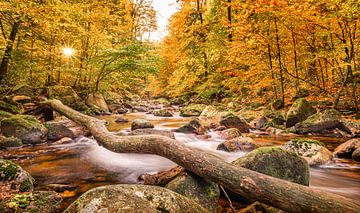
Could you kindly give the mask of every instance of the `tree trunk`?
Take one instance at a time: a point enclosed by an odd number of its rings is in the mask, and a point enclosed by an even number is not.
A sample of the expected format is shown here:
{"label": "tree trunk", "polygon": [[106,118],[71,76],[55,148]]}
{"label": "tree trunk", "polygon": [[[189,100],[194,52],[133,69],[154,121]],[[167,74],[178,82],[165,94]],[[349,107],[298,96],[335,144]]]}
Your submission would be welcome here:
{"label": "tree trunk", "polygon": [[256,200],[265,204],[270,205],[289,212],[360,212],[360,206],[357,202],[347,198],[318,190],[265,175],[243,168],[239,168],[232,165],[215,156],[200,151],[194,150],[174,140],[164,136],[156,136],[152,135],[144,136],[117,136],[108,131],[104,121],[82,114],[64,105],[59,100],[50,100],[43,103],[49,106],[56,111],[74,121],[88,128],[99,144],[112,151],[120,153],[126,152],[132,153],[155,154],[169,159],[188,170],[204,178],[215,182],[251,200]]}
{"label": "tree trunk", "polygon": [[281,98],[283,106],[285,106],[285,93],[284,82],[283,71],[283,67],[281,57],[281,52],[280,43],[279,32],[277,23],[277,19],[275,18],[274,20],[276,36],[276,41],[278,52],[277,56],[278,56],[279,69],[280,73],[281,89]]}

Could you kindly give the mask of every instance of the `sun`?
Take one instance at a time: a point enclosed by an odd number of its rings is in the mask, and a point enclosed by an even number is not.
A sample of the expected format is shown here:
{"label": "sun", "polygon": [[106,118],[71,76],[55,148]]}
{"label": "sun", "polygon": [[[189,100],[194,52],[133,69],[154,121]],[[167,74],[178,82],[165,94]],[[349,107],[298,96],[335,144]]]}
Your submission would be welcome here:
{"label": "sun", "polygon": [[63,50],[63,54],[68,57],[70,57],[74,55],[76,51],[75,49],[68,47],[64,47]]}

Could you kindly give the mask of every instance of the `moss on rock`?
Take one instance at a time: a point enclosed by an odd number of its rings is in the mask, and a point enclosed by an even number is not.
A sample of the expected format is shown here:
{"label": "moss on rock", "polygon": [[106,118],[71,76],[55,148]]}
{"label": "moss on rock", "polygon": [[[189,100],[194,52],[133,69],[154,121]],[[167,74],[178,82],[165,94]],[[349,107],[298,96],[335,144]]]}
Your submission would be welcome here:
{"label": "moss on rock", "polygon": [[21,147],[23,144],[21,140],[22,139],[19,139],[15,137],[7,137],[1,138],[0,136],[0,149],[2,148],[6,148]]}
{"label": "moss on rock", "polygon": [[190,104],[190,105],[183,107],[180,111],[180,116],[187,117],[195,116],[199,116],[206,107],[206,105],[202,104]]}
{"label": "moss on rock", "polygon": [[34,190],[33,189],[34,179],[25,171],[19,166],[16,164],[10,161],[2,159],[0,159],[0,185],[4,185],[4,183],[6,182],[10,184],[5,184],[6,185],[10,185],[11,189],[16,189],[20,192],[25,192]]}
{"label": "moss on rock", "polygon": [[8,103],[4,101],[0,100],[0,110],[4,110],[3,111],[15,114],[17,114],[21,112],[21,110],[18,106],[11,104]]}
{"label": "moss on rock", "polygon": [[310,116],[317,112],[316,111],[310,104],[310,103],[305,100],[307,99],[302,98],[298,99],[297,99],[289,110],[286,117],[286,125],[287,127],[291,127],[295,125],[297,123],[305,120]]}

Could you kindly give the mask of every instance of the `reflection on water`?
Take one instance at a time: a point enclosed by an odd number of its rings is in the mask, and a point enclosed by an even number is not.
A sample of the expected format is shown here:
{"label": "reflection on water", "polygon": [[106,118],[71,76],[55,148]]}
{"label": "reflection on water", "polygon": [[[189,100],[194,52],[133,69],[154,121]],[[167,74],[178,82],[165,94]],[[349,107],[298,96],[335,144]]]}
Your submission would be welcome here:
{"label": "reflection on water", "polygon": [[[33,176],[36,180],[36,189],[45,189],[48,184],[54,183],[76,185],[77,187],[75,191],[71,193],[65,191],[62,195],[66,198],[63,206],[65,207],[77,197],[86,191],[97,186],[122,183],[139,183],[138,178],[141,174],[167,170],[175,166],[174,163],[164,158],[152,155],[134,154],[120,154],[109,151],[102,147],[98,146],[94,140],[82,137],[77,139],[74,143],[62,145],[45,145],[5,151],[0,151],[0,157],[12,160],[19,164]],[[333,163],[317,168],[311,169],[310,185],[312,187],[335,193],[355,199],[360,200],[360,164],[350,160],[345,160],[335,159]],[[176,139],[181,143],[193,148],[202,150],[220,157],[230,162],[246,154],[245,152],[229,153],[215,149],[222,141],[215,132],[209,132],[210,139],[190,134],[175,133]],[[178,115],[172,118],[162,118],[156,117],[142,113],[132,114],[123,116],[130,120],[138,118],[144,118],[149,120],[155,124],[155,128],[160,129],[172,129],[180,126],[189,121],[189,118],[181,118]],[[272,137],[263,136],[259,137],[253,137],[255,141],[268,145],[281,144],[291,139],[288,137]],[[109,122],[109,131],[118,131],[130,128],[130,123],[122,124],[115,123],[116,116],[103,116],[99,117]],[[322,138],[315,138],[323,141],[331,150],[345,140],[336,138]]]}

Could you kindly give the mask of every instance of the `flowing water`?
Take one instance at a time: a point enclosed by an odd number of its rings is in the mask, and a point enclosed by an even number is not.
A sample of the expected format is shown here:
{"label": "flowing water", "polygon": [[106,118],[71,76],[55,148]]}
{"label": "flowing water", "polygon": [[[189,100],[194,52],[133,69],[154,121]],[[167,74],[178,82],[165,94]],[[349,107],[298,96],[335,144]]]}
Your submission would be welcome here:
{"label": "flowing water", "polygon": [[[172,162],[159,156],[139,154],[120,154],[109,151],[104,148],[97,145],[95,140],[85,137],[81,137],[76,139],[73,143],[60,145],[43,145],[3,151],[0,151],[0,157],[12,160],[20,165],[36,179],[36,190],[46,190],[49,184],[66,184],[78,187],[71,191],[65,191],[60,194],[64,197],[63,208],[64,208],[80,195],[90,189],[99,186],[112,184],[129,183],[140,183],[139,176],[145,173],[153,173],[170,169],[176,165]],[[332,163],[316,168],[310,169],[310,186],[316,188],[335,193],[360,201],[360,163],[351,160],[335,159]],[[230,162],[246,154],[243,152],[229,153],[216,150],[217,145],[222,142],[218,135],[214,132],[210,132],[207,139],[203,137],[192,134],[187,134],[175,133],[176,140],[190,147],[214,154]],[[154,124],[156,129],[174,129],[189,121],[189,118],[184,118],[177,116],[170,118],[161,118],[142,113],[134,113],[123,116],[130,120],[137,118],[144,118],[149,120]],[[115,122],[116,116],[103,116],[98,118],[108,121],[108,130],[115,132],[121,131],[124,132],[129,131],[130,123],[120,124]],[[253,139],[260,142],[277,145],[282,144],[290,139],[289,137],[279,137],[257,136],[252,134]],[[338,138],[312,137],[324,142],[331,151],[345,140]]]}

